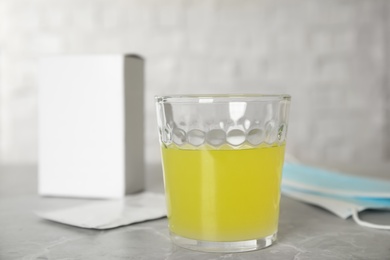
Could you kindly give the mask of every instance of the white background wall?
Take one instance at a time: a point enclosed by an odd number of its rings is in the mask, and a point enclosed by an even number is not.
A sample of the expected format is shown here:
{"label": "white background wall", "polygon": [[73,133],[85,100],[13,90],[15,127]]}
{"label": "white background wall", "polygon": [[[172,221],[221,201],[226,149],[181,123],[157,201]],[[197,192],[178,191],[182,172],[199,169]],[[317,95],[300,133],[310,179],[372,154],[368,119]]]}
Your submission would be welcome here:
{"label": "white background wall", "polygon": [[158,94],[201,93],[288,93],[293,96],[288,145],[288,151],[302,160],[314,162],[343,163],[365,162],[370,163],[383,162],[390,159],[390,116],[389,59],[390,2],[381,0],[163,0],[0,0],[0,163],[37,163],[37,60],[43,56],[56,54],[103,53],[138,53],[146,58],[145,120],[146,136],[146,157],[148,162],[158,162],[159,156],[153,97]]}

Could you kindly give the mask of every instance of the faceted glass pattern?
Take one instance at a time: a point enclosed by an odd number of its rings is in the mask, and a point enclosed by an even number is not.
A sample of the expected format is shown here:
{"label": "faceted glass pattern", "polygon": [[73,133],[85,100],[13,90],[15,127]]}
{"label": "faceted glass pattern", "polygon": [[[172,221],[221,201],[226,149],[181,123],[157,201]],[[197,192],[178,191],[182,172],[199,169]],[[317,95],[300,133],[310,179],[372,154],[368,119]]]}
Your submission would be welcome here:
{"label": "faceted glass pattern", "polygon": [[224,145],[227,145],[235,149],[239,149],[243,147],[256,147],[260,145],[267,145],[284,142],[286,138],[289,106],[291,98],[287,95],[244,95],[240,96],[216,95],[200,96],[162,97],[156,97],[157,105],[157,112],[159,116],[158,126],[160,135],[161,142],[166,145],[175,144],[184,149],[188,148],[193,149],[202,145],[207,145],[217,149]]}

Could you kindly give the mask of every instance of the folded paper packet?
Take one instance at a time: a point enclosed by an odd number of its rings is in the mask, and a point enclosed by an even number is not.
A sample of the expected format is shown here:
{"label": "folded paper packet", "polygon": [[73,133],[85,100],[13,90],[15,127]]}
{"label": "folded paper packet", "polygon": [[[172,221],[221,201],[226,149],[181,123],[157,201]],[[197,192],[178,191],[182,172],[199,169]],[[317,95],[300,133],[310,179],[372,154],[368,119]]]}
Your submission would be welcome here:
{"label": "folded paper packet", "polygon": [[165,198],[163,194],[147,192],[127,196],[120,200],[112,200],[96,201],[75,207],[62,209],[34,212],[39,216],[45,219],[82,228],[99,229],[108,229],[159,218],[166,216]]}
{"label": "folded paper packet", "polygon": [[384,229],[390,229],[390,226],[377,225],[359,220],[358,212],[368,209],[390,209],[390,181],[369,178],[359,177],[308,166],[296,163],[290,163],[286,162],[283,169],[282,190],[283,194],[298,200],[325,208],[338,216],[345,219],[351,216],[360,225],[373,228]]}

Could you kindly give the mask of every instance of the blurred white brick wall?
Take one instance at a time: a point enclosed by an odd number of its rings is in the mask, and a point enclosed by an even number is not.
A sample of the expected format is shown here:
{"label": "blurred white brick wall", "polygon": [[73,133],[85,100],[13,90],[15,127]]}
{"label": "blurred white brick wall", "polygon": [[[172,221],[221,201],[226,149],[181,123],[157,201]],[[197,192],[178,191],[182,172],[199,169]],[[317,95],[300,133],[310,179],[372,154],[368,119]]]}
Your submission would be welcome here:
{"label": "blurred white brick wall", "polygon": [[37,91],[36,65],[39,57],[55,54],[98,53],[138,53],[146,58],[145,122],[146,132],[146,157],[148,162],[158,162],[159,154],[154,105],[154,95],[188,93],[288,93],[293,96],[288,147],[289,152],[305,161],[322,161],[330,163],[377,162],[388,160],[390,156],[390,106],[387,101],[390,97],[388,60],[389,50],[389,5],[386,0],[218,0],[55,0],[0,0],[0,161],[4,163],[35,163],[37,159]]}

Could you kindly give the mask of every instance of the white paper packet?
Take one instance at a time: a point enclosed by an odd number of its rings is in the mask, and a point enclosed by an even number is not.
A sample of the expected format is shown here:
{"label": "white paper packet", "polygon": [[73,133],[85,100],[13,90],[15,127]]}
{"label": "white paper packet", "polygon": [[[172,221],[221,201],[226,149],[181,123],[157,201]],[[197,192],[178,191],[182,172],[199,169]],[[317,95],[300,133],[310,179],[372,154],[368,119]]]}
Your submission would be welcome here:
{"label": "white paper packet", "polygon": [[87,203],[80,206],[69,208],[52,210],[48,210],[35,212],[37,215],[45,219],[82,228],[99,229],[108,229],[159,218],[166,216],[165,198],[163,194],[147,192],[127,196],[123,199],[119,200],[109,200]]}

